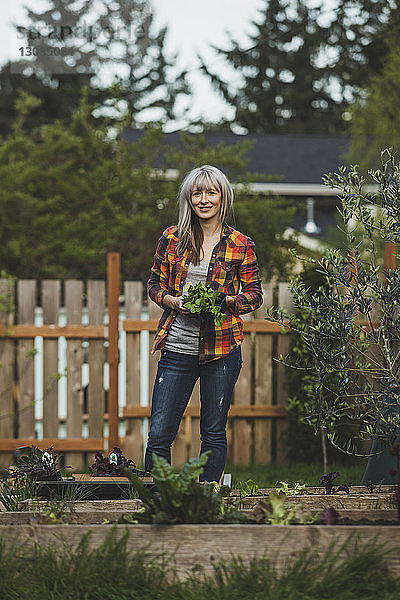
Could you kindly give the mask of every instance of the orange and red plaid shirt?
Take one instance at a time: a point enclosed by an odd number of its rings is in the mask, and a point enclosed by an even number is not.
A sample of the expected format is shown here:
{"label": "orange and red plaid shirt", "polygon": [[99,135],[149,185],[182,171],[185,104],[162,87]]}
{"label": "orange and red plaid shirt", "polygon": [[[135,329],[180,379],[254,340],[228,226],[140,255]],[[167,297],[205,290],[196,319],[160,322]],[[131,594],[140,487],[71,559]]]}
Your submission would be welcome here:
{"label": "orange and red plaid shirt", "polygon": [[[220,241],[213,250],[210,261],[206,281],[208,286],[226,295],[234,296],[234,306],[226,308],[226,318],[221,326],[216,325],[213,319],[200,321],[199,362],[211,361],[226,355],[243,341],[243,322],[239,315],[250,312],[261,306],[263,297],[254,241],[225,223]],[[159,240],[148,284],[148,296],[163,309],[163,299],[165,295],[180,296],[182,295],[190,261],[188,250],[179,256],[176,251],[178,243],[177,226],[172,226],[165,230]],[[163,348],[169,330],[177,313],[171,309],[165,309],[159,321],[153,345],[152,353]]]}

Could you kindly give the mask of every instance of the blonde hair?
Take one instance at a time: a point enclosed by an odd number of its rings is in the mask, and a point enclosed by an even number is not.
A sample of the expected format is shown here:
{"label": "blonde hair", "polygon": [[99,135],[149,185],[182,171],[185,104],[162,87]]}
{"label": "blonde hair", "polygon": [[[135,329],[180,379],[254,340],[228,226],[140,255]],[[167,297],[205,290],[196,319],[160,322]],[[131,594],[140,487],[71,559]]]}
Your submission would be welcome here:
{"label": "blonde hair", "polygon": [[179,209],[178,232],[179,241],[177,249],[178,253],[182,253],[187,249],[190,254],[191,260],[195,265],[199,265],[202,245],[204,240],[204,235],[199,220],[192,207],[191,196],[194,189],[204,190],[205,189],[213,188],[220,192],[221,196],[221,204],[220,213],[221,223],[223,223],[229,214],[233,204],[233,189],[226,176],[221,170],[214,166],[208,165],[202,165],[189,172],[185,177],[180,187],[179,200]]}

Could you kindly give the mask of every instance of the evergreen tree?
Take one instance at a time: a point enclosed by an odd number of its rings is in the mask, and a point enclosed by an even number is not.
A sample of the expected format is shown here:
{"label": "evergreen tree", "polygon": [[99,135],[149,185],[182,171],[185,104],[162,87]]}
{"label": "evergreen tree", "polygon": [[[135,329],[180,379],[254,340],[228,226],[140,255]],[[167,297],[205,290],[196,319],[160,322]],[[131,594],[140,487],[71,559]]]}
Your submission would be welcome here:
{"label": "evergreen tree", "polygon": [[253,23],[256,31],[250,38],[250,48],[243,48],[233,39],[229,50],[213,47],[241,75],[242,83],[239,89],[234,89],[228,82],[204,65],[203,69],[228,103],[237,109],[233,122],[251,131],[278,132],[310,132],[333,133],[345,131],[349,117],[348,108],[361,88],[367,84],[371,72],[378,72],[388,48],[387,41],[389,36],[399,36],[398,24],[400,19],[399,0],[340,0],[330,16],[324,8],[308,5],[305,0],[298,0],[289,4],[283,0],[267,0],[259,23]]}
{"label": "evergreen tree", "polygon": [[[189,92],[183,72],[171,74],[175,58],[167,59],[165,55],[166,28],[153,34],[153,18],[148,0],[99,0],[94,3],[88,0],[80,0],[72,3],[67,0],[49,0],[51,6],[45,11],[28,10],[29,25],[27,34],[36,38],[26,42],[35,47],[36,57],[35,62],[39,75],[46,81],[57,85],[62,94],[67,89],[75,88],[75,82],[83,77],[99,88],[105,87],[101,78],[112,77],[112,84],[107,90],[97,94],[96,101],[101,100],[105,106],[119,109],[111,115],[118,116],[121,108],[120,101],[124,101],[122,113],[130,112],[132,123],[139,124],[149,121],[163,122],[174,117],[178,95]],[[31,64],[30,59],[23,64]]]}
{"label": "evergreen tree", "polygon": [[399,111],[400,101],[400,48],[395,48],[387,55],[385,65],[381,74],[373,76],[364,98],[354,103],[352,108],[351,135],[351,142],[348,156],[348,160],[354,164],[359,164],[364,171],[377,166],[377,159],[384,148],[392,147],[397,153],[400,149],[400,115]]}

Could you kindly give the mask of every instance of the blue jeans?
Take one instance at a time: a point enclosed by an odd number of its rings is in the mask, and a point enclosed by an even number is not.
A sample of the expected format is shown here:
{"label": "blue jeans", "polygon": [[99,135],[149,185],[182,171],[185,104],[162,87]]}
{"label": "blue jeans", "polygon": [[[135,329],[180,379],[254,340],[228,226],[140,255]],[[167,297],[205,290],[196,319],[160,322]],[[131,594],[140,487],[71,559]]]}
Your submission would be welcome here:
{"label": "blue jeans", "polygon": [[152,399],[151,422],[145,457],[145,471],[152,471],[152,453],[165,458],[171,465],[171,446],[177,434],[181,420],[196,382],[200,376],[200,398],[201,402],[200,419],[201,454],[209,450],[212,451],[199,481],[219,481],[225,466],[227,450],[226,428],[227,418],[234,387],[240,372],[242,362],[240,345],[226,356],[206,363],[199,364],[198,356],[179,353],[164,349],[162,350],[154,385]]}

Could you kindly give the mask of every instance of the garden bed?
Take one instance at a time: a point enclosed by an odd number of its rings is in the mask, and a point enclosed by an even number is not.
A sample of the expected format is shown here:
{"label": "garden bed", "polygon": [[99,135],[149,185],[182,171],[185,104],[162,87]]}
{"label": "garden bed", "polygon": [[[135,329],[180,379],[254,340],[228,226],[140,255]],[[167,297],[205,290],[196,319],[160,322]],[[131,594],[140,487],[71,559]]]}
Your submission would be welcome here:
{"label": "garden bed", "polygon": [[[358,548],[365,548],[376,542],[385,544],[386,549],[392,549],[388,556],[388,563],[390,570],[395,576],[400,577],[400,557],[399,530],[398,526],[387,526],[378,528],[372,525],[358,526],[346,526],[294,525],[284,526],[262,525],[205,525],[114,525],[115,536],[120,537],[128,530],[128,548],[134,552],[140,549],[148,549],[150,558],[162,552],[172,557],[179,576],[184,578],[198,572],[212,574],[214,564],[222,559],[231,560],[233,556],[241,556],[246,563],[253,558],[265,556],[270,559],[282,570],[287,562],[309,547],[322,556],[333,542],[336,551],[340,550],[342,545],[347,543],[346,548],[340,551],[343,558]],[[110,530],[111,525],[34,525],[0,525],[0,534],[7,549],[14,547],[23,547],[28,553],[34,549],[35,543],[47,548],[53,547],[61,550],[61,542],[73,549],[77,547],[83,535],[89,532],[89,548],[97,547],[103,543]]]}

